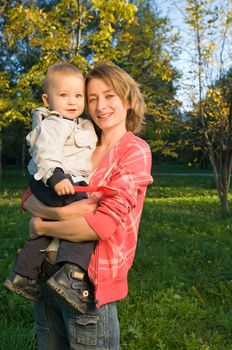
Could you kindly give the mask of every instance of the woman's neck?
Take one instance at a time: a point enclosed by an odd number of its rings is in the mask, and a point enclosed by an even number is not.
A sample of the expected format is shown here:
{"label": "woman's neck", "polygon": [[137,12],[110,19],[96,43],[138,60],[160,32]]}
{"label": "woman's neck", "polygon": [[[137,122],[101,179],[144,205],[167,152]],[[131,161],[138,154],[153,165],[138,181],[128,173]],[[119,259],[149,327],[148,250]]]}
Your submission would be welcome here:
{"label": "woman's neck", "polygon": [[114,129],[112,132],[102,132],[101,137],[100,143],[99,146],[103,149],[107,151],[114,147],[114,145],[116,145],[124,134],[128,131],[125,130],[127,129],[117,132],[116,133]]}
{"label": "woman's neck", "polygon": [[127,131],[125,130],[126,131],[120,133],[114,134],[106,132],[108,133],[106,133],[102,132],[100,142],[98,146],[96,148],[92,156],[92,162],[93,170],[97,168],[97,167],[101,162],[109,151],[118,143],[121,138]]}

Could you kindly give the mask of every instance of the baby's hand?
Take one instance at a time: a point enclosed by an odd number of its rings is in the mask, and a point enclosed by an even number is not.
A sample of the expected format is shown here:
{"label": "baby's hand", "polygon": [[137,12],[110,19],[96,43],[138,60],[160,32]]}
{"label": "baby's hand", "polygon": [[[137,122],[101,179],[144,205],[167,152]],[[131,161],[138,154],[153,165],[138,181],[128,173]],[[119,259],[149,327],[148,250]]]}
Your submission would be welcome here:
{"label": "baby's hand", "polygon": [[55,185],[54,188],[55,192],[60,196],[65,195],[73,195],[75,192],[72,184],[69,179],[64,179]]}

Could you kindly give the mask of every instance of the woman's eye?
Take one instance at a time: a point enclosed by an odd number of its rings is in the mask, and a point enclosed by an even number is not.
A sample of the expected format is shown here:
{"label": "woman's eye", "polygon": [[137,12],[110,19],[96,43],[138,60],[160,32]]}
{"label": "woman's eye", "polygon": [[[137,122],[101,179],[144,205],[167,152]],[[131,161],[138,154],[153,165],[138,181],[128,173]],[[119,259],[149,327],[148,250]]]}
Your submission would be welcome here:
{"label": "woman's eye", "polygon": [[88,100],[88,104],[89,103],[96,101],[96,98],[92,98]]}
{"label": "woman's eye", "polygon": [[106,98],[109,99],[113,98],[115,96],[112,94],[108,95],[107,94]]}

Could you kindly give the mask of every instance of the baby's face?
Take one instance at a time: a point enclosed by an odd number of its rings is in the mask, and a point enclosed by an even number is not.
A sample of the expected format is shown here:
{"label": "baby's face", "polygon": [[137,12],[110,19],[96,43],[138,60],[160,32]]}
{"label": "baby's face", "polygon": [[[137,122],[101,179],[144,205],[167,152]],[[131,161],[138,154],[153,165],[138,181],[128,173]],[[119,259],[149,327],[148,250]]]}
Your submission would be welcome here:
{"label": "baby's face", "polygon": [[84,90],[85,86],[84,83],[84,79],[81,75],[75,74],[70,75],[58,74],[54,74],[54,76],[51,80],[50,85],[48,90],[48,94],[43,94],[43,100],[45,104],[50,110],[54,110],[60,113],[64,117],[72,120],[77,118],[83,113],[85,100],[84,95]]}

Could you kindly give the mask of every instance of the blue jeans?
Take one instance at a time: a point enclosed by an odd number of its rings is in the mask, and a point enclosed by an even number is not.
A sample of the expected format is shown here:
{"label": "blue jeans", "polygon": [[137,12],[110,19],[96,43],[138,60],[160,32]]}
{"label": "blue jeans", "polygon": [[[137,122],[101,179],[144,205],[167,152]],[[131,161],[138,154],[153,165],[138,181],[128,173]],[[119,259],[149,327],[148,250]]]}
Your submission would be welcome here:
{"label": "blue jeans", "polygon": [[40,350],[120,350],[119,340],[120,338],[119,325],[117,313],[116,303],[107,304],[95,309],[87,314],[81,314],[67,305],[58,297],[56,297],[52,294],[44,286],[44,297],[42,301],[34,304],[37,349]]}

